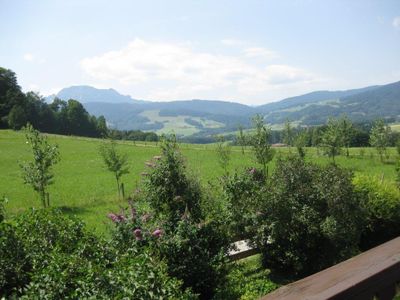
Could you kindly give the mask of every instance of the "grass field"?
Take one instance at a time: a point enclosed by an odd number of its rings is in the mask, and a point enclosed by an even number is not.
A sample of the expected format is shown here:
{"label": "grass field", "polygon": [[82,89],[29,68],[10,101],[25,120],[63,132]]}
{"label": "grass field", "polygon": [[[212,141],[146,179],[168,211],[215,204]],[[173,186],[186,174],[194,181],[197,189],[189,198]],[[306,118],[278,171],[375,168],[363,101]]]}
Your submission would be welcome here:
{"label": "grass field", "polygon": [[391,124],[390,126],[392,130],[392,131],[396,132],[400,132],[400,124],[398,123],[393,123],[395,124]]}
{"label": "grass field", "polygon": [[191,124],[187,123],[185,119],[189,118],[200,123],[205,128],[220,128],[226,125],[219,122],[198,117],[186,116],[182,115],[174,116],[159,116],[159,110],[149,110],[141,113],[141,115],[147,117],[153,123],[158,122],[162,122],[164,126],[163,128],[156,131],[157,134],[169,134],[173,132],[178,135],[189,136],[200,131],[197,127]]}
{"label": "grass field", "polygon": [[[51,205],[59,207],[67,213],[76,215],[85,220],[89,227],[100,233],[104,232],[108,223],[106,218],[107,212],[119,210],[120,206],[126,204],[118,200],[116,185],[113,175],[104,168],[98,149],[102,141],[97,139],[59,136],[50,134],[49,141],[59,145],[62,160],[55,167],[55,182],[50,188]],[[0,130],[0,196],[8,197],[9,201],[6,205],[7,212],[12,216],[30,207],[40,207],[41,204],[37,196],[30,187],[23,184],[18,162],[31,159],[30,147],[25,143],[24,133],[7,130]],[[207,186],[209,181],[216,182],[223,172],[218,163],[214,145],[198,145],[182,144],[181,149],[187,161],[189,167],[195,175],[199,177],[203,185]],[[140,173],[146,170],[144,163],[161,152],[156,143],[132,142],[120,141],[119,149],[128,154],[130,165],[130,174],[124,176],[123,180],[127,193],[134,190],[140,183],[142,177]],[[394,180],[395,172],[393,163],[381,163],[373,148],[367,148],[363,157],[360,157],[360,149],[351,149],[351,158],[339,157],[336,161],[341,165],[350,168],[356,172],[379,176],[384,176],[385,180]],[[230,165],[230,172],[237,168],[256,165],[249,150],[243,155],[238,147],[233,147]],[[317,154],[317,148],[307,149],[307,159],[324,165],[329,162],[328,158]],[[395,149],[390,149],[391,161],[395,160]],[[280,148],[276,150],[283,155],[287,153],[288,149]],[[270,171],[274,166],[274,162],[271,162]]]}

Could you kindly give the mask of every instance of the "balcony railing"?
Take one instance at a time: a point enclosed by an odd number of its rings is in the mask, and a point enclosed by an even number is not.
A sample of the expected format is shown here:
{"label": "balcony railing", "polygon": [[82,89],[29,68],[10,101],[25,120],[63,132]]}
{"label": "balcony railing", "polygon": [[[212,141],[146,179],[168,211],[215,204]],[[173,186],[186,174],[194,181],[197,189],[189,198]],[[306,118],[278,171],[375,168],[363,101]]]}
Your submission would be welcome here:
{"label": "balcony railing", "polygon": [[339,299],[362,300],[376,299],[383,300],[393,299],[396,293],[396,288],[400,282],[400,237],[399,237],[367,251],[345,261],[303,279],[282,287],[275,291],[261,298],[261,300],[272,300],[277,299],[284,300],[319,299]]}

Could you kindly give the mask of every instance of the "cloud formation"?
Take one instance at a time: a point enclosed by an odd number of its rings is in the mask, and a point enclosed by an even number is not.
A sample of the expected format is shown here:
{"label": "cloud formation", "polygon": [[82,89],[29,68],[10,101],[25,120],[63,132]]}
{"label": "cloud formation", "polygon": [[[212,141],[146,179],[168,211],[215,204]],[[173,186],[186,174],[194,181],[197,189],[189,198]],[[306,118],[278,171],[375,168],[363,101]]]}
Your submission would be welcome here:
{"label": "cloud formation", "polygon": [[[151,42],[140,39],[136,39],[120,50],[111,51],[97,56],[85,58],[81,62],[82,69],[93,79],[117,83],[133,89],[132,96],[147,99],[169,100],[198,98],[229,99],[249,99],[262,99],[266,93],[278,88],[284,88],[291,85],[302,84],[315,80],[315,76],[309,71],[283,64],[257,64],[248,58],[262,57],[271,59],[277,57],[276,53],[260,47],[242,49],[244,55],[235,56],[195,51],[189,43],[171,43]],[[141,95],[136,94],[141,91]]]}

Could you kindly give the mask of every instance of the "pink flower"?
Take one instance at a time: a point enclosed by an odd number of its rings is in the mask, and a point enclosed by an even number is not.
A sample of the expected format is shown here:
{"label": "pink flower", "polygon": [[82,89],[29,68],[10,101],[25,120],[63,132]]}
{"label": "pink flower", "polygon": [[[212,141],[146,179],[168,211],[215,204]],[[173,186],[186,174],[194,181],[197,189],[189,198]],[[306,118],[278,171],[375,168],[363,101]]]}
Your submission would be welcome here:
{"label": "pink flower", "polygon": [[162,230],[161,229],[157,229],[151,234],[154,236],[158,238],[161,237],[162,233]]}
{"label": "pink flower", "polygon": [[249,173],[253,175],[256,171],[256,169],[255,168],[251,168],[249,171]]}
{"label": "pink flower", "polygon": [[108,216],[114,223],[117,223],[125,221],[126,219],[124,215],[120,214],[109,213]]}
{"label": "pink flower", "polygon": [[138,229],[135,229],[133,233],[134,233],[136,240],[142,240],[143,238],[141,229],[137,228]]}

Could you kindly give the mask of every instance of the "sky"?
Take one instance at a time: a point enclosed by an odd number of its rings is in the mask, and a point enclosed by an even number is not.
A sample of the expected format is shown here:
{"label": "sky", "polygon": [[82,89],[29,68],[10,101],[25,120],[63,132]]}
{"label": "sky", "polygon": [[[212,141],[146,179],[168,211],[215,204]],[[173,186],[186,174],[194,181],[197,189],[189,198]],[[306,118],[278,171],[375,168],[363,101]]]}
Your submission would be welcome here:
{"label": "sky", "polygon": [[400,0],[277,0],[273,1],[249,0],[167,0],[126,1],[86,0],[51,1],[31,0],[0,0],[0,66],[14,71],[23,90],[32,90],[46,96],[73,85],[89,85],[99,88],[113,88],[136,99],[164,101],[194,99],[225,100],[251,105],[258,105],[317,90],[341,90],[400,81]]}

